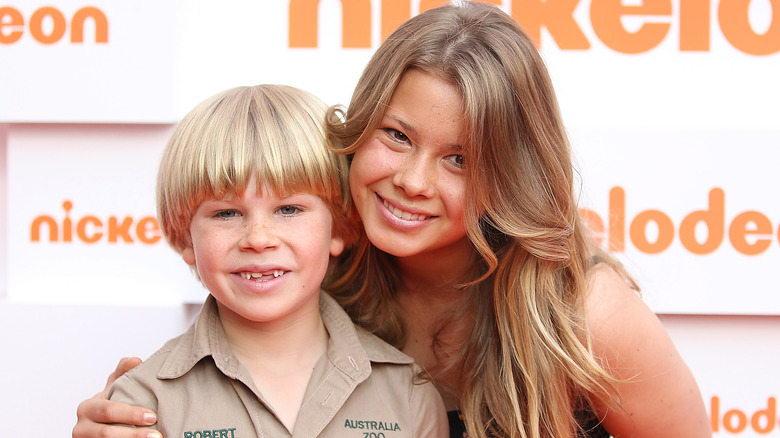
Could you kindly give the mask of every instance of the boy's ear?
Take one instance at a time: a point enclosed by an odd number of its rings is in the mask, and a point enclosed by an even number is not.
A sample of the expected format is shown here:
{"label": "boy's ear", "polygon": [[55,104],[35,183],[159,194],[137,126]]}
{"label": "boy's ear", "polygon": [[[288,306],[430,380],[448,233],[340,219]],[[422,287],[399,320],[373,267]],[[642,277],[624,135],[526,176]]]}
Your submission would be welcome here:
{"label": "boy's ear", "polygon": [[195,266],[196,262],[194,251],[194,250],[191,246],[187,246],[182,250],[181,255],[182,258],[188,265]]}
{"label": "boy's ear", "polygon": [[344,240],[340,233],[339,233],[334,230],[332,233],[330,243],[330,256],[337,256],[341,254],[344,250],[345,244]]}

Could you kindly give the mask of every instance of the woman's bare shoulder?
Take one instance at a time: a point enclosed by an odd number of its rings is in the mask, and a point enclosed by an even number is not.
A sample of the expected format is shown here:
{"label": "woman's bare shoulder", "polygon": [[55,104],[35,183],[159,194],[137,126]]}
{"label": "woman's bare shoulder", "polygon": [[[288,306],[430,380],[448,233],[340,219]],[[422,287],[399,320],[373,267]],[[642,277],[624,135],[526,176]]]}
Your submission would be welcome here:
{"label": "woman's bare shoulder", "polygon": [[594,354],[613,376],[623,382],[616,386],[621,404],[621,409],[613,409],[597,403],[595,409],[609,432],[616,437],[632,436],[636,438],[657,436],[657,430],[666,430],[668,436],[701,437],[710,436],[707,416],[698,386],[661,322],[635,289],[614,268],[602,263],[592,268],[588,275],[588,288],[586,298],[587,317],[590,337]]}

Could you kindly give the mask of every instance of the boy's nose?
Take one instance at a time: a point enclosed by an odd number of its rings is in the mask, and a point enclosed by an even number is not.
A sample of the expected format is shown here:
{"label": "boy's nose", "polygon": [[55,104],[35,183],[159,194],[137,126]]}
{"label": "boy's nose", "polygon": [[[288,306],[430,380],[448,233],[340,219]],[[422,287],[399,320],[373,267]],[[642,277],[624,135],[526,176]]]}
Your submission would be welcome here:
{"label": "boy's nose", "polygon": [[244,226],[243,234],[239,243],[240,249],[244,251],[260,251],[278,246],[279,240],[276,234],[273,226],[266,221],[260,220],[254,220]]}

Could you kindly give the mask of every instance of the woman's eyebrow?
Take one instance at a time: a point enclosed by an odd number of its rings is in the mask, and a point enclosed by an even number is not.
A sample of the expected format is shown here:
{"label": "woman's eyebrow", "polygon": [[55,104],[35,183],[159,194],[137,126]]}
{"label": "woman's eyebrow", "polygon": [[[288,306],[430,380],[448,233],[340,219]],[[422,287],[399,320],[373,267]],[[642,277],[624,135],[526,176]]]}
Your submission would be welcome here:
{"label": "woman's eyebrow", "polygon": [[416,134],[416,129],[410,124],[404,120],[397,116],[390,114],[386,114],[385,116],[390,119],[401,125],[401,126],[405,132],[408,132],[412,134]]}
{"label": "woman's eyebrow", "polygon": [[[392,120],[397,123],[401,126],[405,133],[411,134],[413,136],[417,134],[417,130],[410,124],[399,117],[391,114],[385,114],[385,118],[386,117]],[[447,148],[453,151],[461,151],[465,148],[459,143],[453,143],[446,145],[446,149]]]}

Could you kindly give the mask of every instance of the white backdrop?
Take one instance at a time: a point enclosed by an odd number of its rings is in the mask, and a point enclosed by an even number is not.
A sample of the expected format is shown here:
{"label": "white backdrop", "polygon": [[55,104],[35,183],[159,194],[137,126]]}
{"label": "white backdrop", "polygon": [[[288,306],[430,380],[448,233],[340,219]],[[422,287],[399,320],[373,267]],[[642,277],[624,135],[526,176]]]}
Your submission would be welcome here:
{"label": "white backdrop", "polygon": [[[175,254],[161,241],[154,220],[153,188],[157,162],[174,123],[199,101],[225,88],[262,83],[284,83],[310,90],[331,104],[346,103],[362,68],[392,24],[435,2],[426,0],[352,0],[321,0],[139,1],[131,2],[60,0],[45,3],[23,0],[0,6],[0,203],[0,349],[7,357],[0,366],[1,424],[32,436],[64,435],[75,422],[75,404],[98,390],[120,356],[150,354],[167,339],[184,330],[204,292]],[[660,315],[700,382],[716,436],[780,435],[775,398],[779,391],[774,363],[780,358],[776,340],[780,332],[780,287],[775,276],[780,258],[780,202],[777,166],[780,156],[780,0],[655,0],[635,1],[581,0],[571,11],[552,1],[547,19],[532,10],[533,0],[507,0],[500,4],[535,35],[552,74],[582,176],[582,207],[599,237],[637,275],[646,300]],[[45,399],[44,413],[28,408]],[[295,47],[308,36],[314,47]],[[307,23],[305,10],[315,12]]]}

